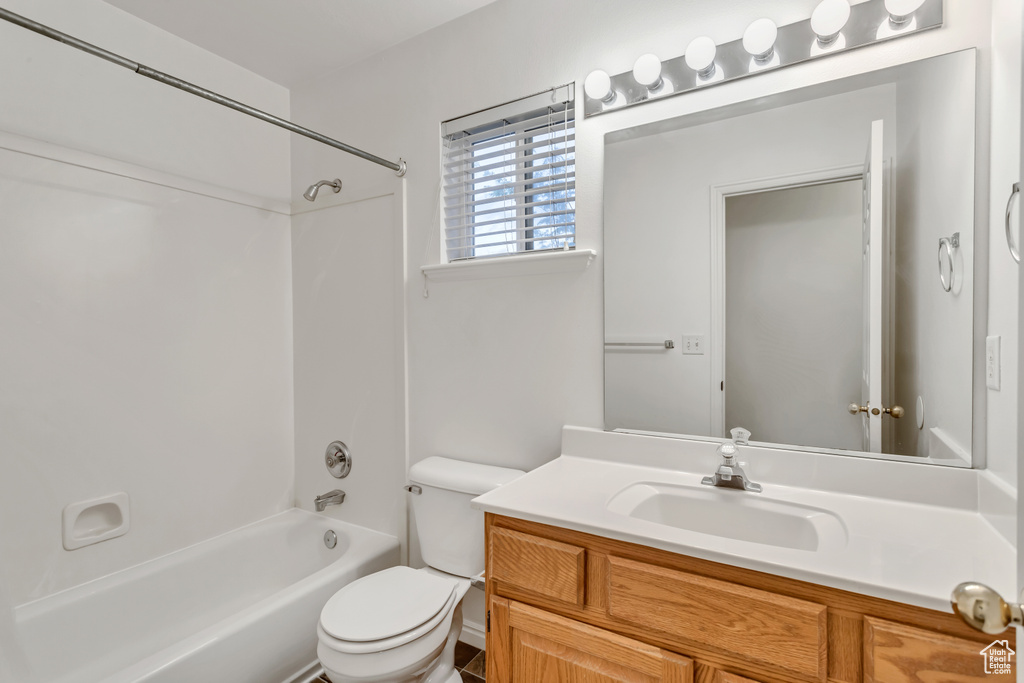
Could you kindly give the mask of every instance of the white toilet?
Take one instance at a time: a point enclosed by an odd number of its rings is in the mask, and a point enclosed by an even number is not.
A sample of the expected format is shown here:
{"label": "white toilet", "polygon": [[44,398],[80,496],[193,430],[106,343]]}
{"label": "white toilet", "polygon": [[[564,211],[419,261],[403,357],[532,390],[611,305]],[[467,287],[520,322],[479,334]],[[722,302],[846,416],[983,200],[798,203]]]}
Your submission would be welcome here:
{"label": "white toilet", "polygon": [[412,510],[423,559],[429,566],[422,569],[395,567],[361,578],[340,589],[324,606],[318,626],[318,657],[332,683],[384,681],[395,683],[461,683],[461,677],[454,667],[454,649],[462,628],[461,602],[473,579],[484,571],[484,514],[471,508],[471,499],[523,475],[523,471],[460,461],[433,456],[413,465],[408,476],[413,485]]}

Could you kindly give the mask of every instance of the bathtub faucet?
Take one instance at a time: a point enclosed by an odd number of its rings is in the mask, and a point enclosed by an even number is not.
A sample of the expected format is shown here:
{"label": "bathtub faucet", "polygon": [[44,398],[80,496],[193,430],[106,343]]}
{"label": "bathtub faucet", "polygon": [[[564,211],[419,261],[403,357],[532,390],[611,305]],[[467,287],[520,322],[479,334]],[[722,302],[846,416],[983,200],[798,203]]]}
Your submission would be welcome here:
{"label": "bathtub faucet", "polygon": [[318,496],[314,500],[315,508],[317,512],[323,512],[328,505],[339,505],[343,503],[345,498],[346,492],[336,489]]}

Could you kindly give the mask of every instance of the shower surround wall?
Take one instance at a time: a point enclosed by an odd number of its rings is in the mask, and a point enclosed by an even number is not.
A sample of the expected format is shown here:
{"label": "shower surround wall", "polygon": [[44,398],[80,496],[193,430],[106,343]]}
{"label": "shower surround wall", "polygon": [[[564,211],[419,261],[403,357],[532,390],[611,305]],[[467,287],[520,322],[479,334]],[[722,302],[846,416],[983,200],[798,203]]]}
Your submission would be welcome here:
{"label": "shower surround wall", "polygon": [[[0,679],[25,680],[9,645],[10,607],[178,549],[292,506],[293,464],[288,134],[3,22],[0,28],[0,91],[4,93],[0,116],[0,463],[0,651]],[[288,91],[97,0],[6,0],[5,8],[284,117],[289,115]],[[120,491],[131,497],[131,528],[128,535],[70,552],[61,547],[61,510],[67,504]]]}

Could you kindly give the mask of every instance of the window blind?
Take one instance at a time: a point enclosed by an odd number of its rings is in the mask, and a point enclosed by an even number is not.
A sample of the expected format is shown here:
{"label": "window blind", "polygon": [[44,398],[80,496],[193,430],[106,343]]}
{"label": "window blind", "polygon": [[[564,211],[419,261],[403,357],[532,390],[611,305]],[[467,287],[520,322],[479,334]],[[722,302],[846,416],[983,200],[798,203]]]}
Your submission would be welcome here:
{"label": "window blind", "polygon": [[575,248],[575,140],[573,86],[564,86],[548,92],[445,123],[442,142],[443,147],[442,178],[446,252],[450,261],[522,254],[546,250]]}

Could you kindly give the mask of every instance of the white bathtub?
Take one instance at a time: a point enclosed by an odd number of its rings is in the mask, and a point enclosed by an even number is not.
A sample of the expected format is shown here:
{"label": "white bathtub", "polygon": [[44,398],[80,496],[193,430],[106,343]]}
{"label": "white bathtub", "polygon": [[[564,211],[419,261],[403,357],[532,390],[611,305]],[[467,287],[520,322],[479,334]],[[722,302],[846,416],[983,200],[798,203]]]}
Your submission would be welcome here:
{"label": "white bathtub", "polygon": [[[399,544],[392,537],[295,508],[191,547],[16,608],[14,612],[17,633],[35,683],[227,683],[280,683],[307,677],[316,663],[316,626],[322,606],[333,593],[356,578],[399,563]],[[339,541],[334,549],[327,549],[322,537],[329,528],[335,531]]]}

